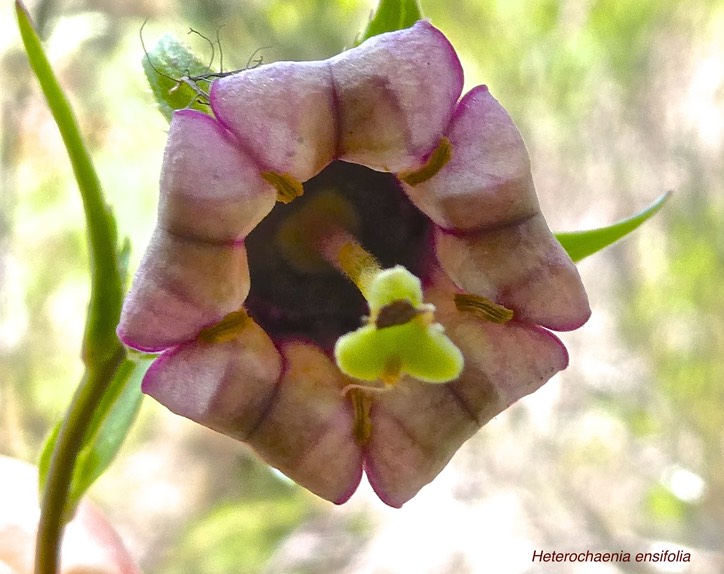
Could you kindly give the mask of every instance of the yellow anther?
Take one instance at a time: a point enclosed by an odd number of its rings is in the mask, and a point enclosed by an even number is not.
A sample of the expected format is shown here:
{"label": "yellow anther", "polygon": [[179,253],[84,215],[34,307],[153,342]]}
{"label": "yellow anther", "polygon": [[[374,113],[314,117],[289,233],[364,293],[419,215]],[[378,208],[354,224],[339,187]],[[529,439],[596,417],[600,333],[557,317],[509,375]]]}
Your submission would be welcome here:
{"label": "yellow anther", "polygon": [[447,137],[443,136],[438,145],[432,153],[425,164],[419,169],[412,171],[398,174],[399,179],[413,187],[430,179],[438,173],[450,160],[452,156],[452,145],[450,141]]}
{"label": "yellow anther", "polygon": [[303,183],[288,174],[281,174],[270,171],[261,173],[262,178],[276,188],[277,192],[277,201],[286,204],[303,195]]}
{"label": "yellow anther", "polygon": [[217,323],[202,330],[197,336],[197,340],[207,343],[222,343],[230,341],[236,338],[249,324],[252,320],[244,310],[238,310],[228,314]]}
{"label": "yellow anther", "polygon": [[514,315],[513,311],[503,306],[496,303],[485,297],[466,293],[467,294],[454,294],[454,302],[457,309],[462,312],[469,312],[482,319],[500,324],[506,323],[512,319]]}
{"label": "yellow anther", "polygon": [[359,385],[345,387],[345,393],[347,390],[352,403],[354,416],[353,433],[358,444],[363,446],[367,444],[371,435],[372,426],[370,416],[370,410],[372,402],[372,397]]}

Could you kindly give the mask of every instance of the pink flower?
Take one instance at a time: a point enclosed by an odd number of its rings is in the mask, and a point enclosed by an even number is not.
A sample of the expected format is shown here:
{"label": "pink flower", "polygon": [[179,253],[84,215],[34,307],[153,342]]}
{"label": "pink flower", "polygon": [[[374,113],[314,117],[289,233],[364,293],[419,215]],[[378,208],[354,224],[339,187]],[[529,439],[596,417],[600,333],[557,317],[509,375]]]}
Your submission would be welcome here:
{"label": "pink flower", "polygon": [[[575,266],[549,230],[538,206],[524,142],[509,116],[483,85],[460,97],[464,75],[454,50],[442,33],[424,20],[411,28],[374,37],[358,47],[322,62],[279,62],[217,79],[208,97],[213,117],[190,109],[174,112],[162,172],[158,224],[125,304],[118,334],[128,347],[161,353],[145,377],[143,390],[175,412],[249,444],[264,460],[319,496],[341,504],[355,491],[364,469],[375,491],[386,504],[400,507],[441,471],[460,445],[496,414],[539,387],[569,362],[564,345],[546,329],[569,330],[582,326],[591,312]],[[427,384],[406,376],[387,392],[341,391],[353,381],[336,366],[332,349],[337,338],[357,327],[368,306],[352,282],[307,249],[331,241],[325,234],[329,222],[350,232],[386,267],[402,264],[421,279],[425,300],[435,306],[435,319],[465,358],[461,375],[447,384]],[[475,309],[488,300],[513,311],[513,320],[496,322]],[[289,222],[316,200],[323,207],[301,224]]]}

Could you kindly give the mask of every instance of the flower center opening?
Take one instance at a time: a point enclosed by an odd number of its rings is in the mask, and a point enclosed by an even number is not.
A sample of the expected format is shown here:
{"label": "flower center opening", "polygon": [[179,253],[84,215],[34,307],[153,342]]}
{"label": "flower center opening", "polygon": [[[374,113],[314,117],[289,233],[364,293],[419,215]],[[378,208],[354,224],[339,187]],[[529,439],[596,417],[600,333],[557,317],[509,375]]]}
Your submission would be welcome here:
{"label": "flower center opening", "polygon": [[[383,269],[401,264],[425,283],[430,271],[431,221],[408,200],[395,175],[336,160],[304,184],[304,194],[290,203],[277,203],[271,212],[246,238],[251,284],[246,304],[247,311],[272,338],[300,337],[311,339],[324,349],[331,350],[340,336],[359,327],[361,317],[368,313],[367,304],[356,285],[320,256],[316,256],[304,245],[324,238],[325,225],[341,227],[352,233],[363,247],[377,258]],[[308,233],[308,238],[299,238],[299,225],[288,225],[302,214],[305,222],[300,231]]]}

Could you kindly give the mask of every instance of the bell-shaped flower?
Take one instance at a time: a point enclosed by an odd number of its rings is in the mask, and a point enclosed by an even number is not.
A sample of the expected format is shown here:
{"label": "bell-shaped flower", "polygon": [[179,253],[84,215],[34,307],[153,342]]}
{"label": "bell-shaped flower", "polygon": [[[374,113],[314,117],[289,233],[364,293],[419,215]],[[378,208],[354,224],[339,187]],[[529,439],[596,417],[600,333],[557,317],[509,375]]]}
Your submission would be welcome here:
{"label": "bell-shaped flower", "polygon": [[485,423],[568,365],[566,349],[549,330],[575,330],[591,313],[577,270],[547,226],[535,195],[526,148],[511,118],[483,85],[461,97],[463,71],[453,48],[442,33],[424,20],[405,30],[379,35],[329,60],[314,62],[278,62],[214,80],[208,96],[210,114],[184,109],[173,114],[162,171],[158,223],[124,306],[118,334],[127,346],[160,354],[144,379],[143,390],[175,412],[250,445],[268,463],[321,497],[342,504],[355,490],[364,471],[383,502],[400,507],[441,471],[459,447]]}

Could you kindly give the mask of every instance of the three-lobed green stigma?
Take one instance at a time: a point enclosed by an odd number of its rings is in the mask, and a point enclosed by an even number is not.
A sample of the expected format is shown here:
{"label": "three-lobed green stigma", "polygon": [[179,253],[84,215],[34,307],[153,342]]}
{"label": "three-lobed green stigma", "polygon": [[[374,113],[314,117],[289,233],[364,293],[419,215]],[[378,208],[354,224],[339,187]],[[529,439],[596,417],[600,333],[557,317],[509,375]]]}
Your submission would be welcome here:
{"label": "three-lobed green stigma", "polygon": [[462,353],[445,334],[442,325],[434,322],[434,306],[423,303],[421,281],[401,265],[378,272],[370,284],[367,299],[371,315],[363,327],[340,337],[335,346],[335,359],[340,370],[349,376],[366,381],[382,381],[388,386],[396,383],[402,376],[407,375],[424,382],[435,383],[445,383],[456,379],[463,369],[464,361]]}

